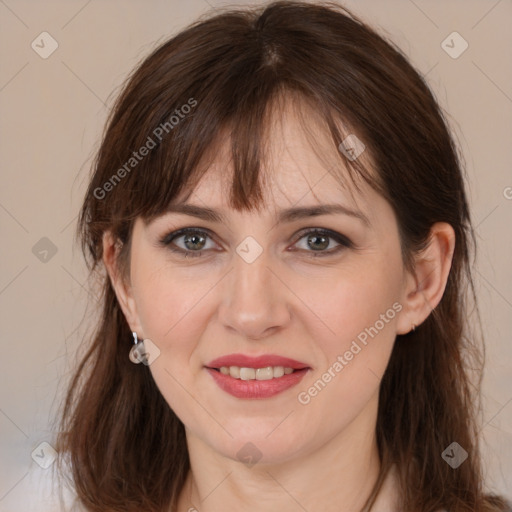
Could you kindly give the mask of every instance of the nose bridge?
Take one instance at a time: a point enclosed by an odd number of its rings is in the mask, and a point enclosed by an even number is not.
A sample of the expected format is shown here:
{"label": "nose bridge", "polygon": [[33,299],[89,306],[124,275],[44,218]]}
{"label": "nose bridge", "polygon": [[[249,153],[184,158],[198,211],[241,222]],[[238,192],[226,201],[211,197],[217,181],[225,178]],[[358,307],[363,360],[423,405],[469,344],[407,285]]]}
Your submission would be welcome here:
{"label": "nose bridge", "polygon": [[220,318],[224,325],[237,331],[240,336],[254,339],[262,337],[269,329],[273,330],[286,324],[289,320],[288,306],[285,287],[273,273],[271,258],[268,252],[248,237],[237,248],[237,252],[233,261],[234,268],[226,282],[224,299],[221,306]]}

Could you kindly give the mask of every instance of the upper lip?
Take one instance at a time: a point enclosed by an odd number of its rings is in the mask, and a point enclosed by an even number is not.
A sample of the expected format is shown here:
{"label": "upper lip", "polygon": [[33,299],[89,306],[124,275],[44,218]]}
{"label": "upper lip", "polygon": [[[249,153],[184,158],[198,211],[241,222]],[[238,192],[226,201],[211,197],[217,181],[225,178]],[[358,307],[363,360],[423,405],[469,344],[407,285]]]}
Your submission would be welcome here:
{"label": "upper lip", "polygon": [[298,370],[310,367],[306,364],[293,359],[272,354],[261,355],[257,357],[250,356],[242,354],[231,354],[214,359],[205,365],[208,366],[206,367],[219,369],[221,367],[227,367],[234,366],[250,368],[262,368],[272,366],[280,366],[287,367]]}

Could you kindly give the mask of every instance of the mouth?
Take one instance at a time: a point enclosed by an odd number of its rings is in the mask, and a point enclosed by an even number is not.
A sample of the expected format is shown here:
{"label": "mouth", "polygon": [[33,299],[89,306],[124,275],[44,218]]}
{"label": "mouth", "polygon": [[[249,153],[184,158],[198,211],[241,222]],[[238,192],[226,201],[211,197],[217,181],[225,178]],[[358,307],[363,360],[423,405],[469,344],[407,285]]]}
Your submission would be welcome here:
{"label": "mouth", "polygon": [[241,354],[234,354],[213,360],[203,367],[211,376],[220,389],[237,398],[248,399],[263,399],[272,397],[298,384],[302,379],[312,368],[306,364],[289,358],[275,355],[265,355],[254,357]]}

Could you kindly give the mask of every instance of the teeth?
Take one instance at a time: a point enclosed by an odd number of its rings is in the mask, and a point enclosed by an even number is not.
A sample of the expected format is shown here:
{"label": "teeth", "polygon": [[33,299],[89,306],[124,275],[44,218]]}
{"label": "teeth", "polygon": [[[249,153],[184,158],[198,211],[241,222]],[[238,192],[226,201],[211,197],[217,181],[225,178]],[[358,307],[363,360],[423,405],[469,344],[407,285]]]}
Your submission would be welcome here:
{"label": "teeth", "polygon": [[273,378],[277,378],[290,374],[294,371],[292,368],[280,366],[259,368],[258,369],[234,366],[226,367],[224,366],[219,369],[222,374],[229,375],[234,378],[244,380],[269,380]]}
{"label": "teeth", "polygon": [[256,377],[256,370],[252,368],[247,368],[243,367],[241,368],[240,369],[240,379],[243,380],[254,380]]}

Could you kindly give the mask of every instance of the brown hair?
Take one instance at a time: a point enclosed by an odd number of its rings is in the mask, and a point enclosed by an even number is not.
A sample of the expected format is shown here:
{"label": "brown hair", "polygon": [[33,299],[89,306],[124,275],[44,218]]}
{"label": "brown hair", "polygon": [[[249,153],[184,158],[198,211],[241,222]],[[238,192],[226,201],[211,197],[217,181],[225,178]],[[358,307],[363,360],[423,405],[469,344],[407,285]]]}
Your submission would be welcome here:
{"label": "brown hair", "polygon": [[[71,465],[73,483],[79,499],[90,511],[174,511],[189,468],[184,426],[162,397],[147,367],[131,364],[127,354],[133,343],[131,333],[102,264],[102,234],[109,229],[120,242],[118,267],[127,275],[132,227],[136,217],[148,220],[164,212],[167,205],[182,191],[190,193],[202,177],[200,163],[218,141],[218,134],[229,129],[234,168],[230,200],[232,208],[250,211],[262,202],[260,171],[268,112],[280,95],[295,95],[316,108],[337,148],[346,135],[339,130],[340,121],[365,143],[378,175],[373,178],[357,160],[344,159],[336,173],[345,167],[362,176],[389,201],[397,217],[405,265],[411,269],[412,254],[427,245],[431,226],[438,221],[450,223],[456,233],[456,246],[445,292],[436,309],[416,331],[397,337],[389,363],[381,383],[376,435],[382,471],[364,510],[370,507],[392,463],[397,463],[404,509],[425,512],[445,508],[451,512],[503,511],[507,503],[498,496],[484,494],[476,418],[481,414],[480,387],[484,351],[467,322],[470,302],[478,318],[469,260],[474,242],[460,159],[443,114],[424,80],[396,46],[338,4],[283,1],[252,9],[232,10],[200,19],[157,48],[129,77],[110,115],[78,220],[77,233],[89,269],[102,285],[102,313],[92,340],[71,381],[63,406],[57,447]],[[469,453],[468,460],[453,470],[440,455],[455,440]],[[146,156],[136,159],[133,152],[146,145]]]}

